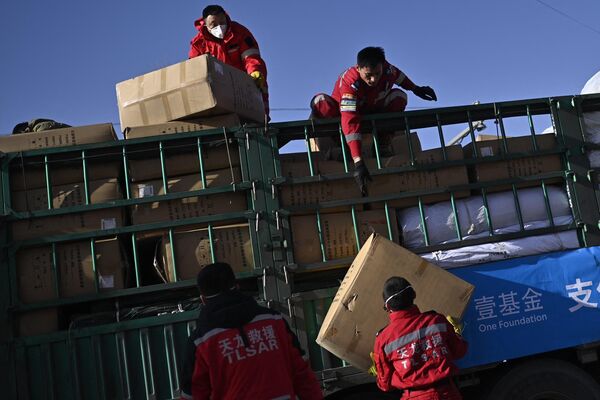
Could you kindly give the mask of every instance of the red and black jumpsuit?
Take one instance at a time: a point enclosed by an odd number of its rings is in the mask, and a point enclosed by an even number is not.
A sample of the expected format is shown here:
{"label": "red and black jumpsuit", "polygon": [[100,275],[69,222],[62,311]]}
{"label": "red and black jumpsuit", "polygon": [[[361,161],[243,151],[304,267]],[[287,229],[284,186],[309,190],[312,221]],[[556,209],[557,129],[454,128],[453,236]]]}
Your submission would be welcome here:
{"label": "red and black jumpsuit", "polygon": [[361,157],[361,115],[365,114],[385,112],[403,112],[407,104],[407,95],[405,91],[392,87],[397,84],[406,90],[414,90],[416,86],[402,71],[385,61],[383,65],[383,73],[376,86],[370,87],[362,80],[356,67],[351,67],[339,76],[336,82],[331,96],[321,93],[314,96],[311,102],[312,113],[315,118],[331,118],[341,116],[342,129],[351,152],[352,158]]}
{"label": "red and black jumpsuit", "polygon": [[189,58],[195,57],[205,54],[209,54],[226,64],[233,66],[249,74],[256,71],[260,72],[265,78],[265,85],[262,94],[265,107],[265,114],[269,116],[269,108],[267,78],[267,70],[265,61],[261,57],[258,44],[249,30],[242,25],[232,20],[226,14],[227,22],[227,30],[222,40],[210,34],[203,18],[196,20],[195,25],[198,31],[197,35],[192,39],[189,54]]}
{"label": "red and black jumpsuit", "polygon": [[319,400],[323,398],[320,386],[308,363],[302,356],[302,351],[296,338],[281,315],[277,312],[260,306],[251,298],[236,290],[216,296],[207,304],[201,307],[196,330],[190,338],[189,349],[182,373],[182,399],[207,400],[247,400],[263,399],[294,400],[298,398],[302,400]]}
{"label": "red and black jumpsuit", "polygon": [[374,354],[375,364],[377,371],[377,384],[381,390],[403,389],[402,399],[437,400],[461,400],[462,396],[451,379],[459,371],[452,361],[464,356],[467,350],[467,344],[460,336],[456,334],[452,325],[440,314],[433,312],[421,313],[415,305],[405,310],[397,311],[390,313],[390,324],[378,333],[375,341]]}

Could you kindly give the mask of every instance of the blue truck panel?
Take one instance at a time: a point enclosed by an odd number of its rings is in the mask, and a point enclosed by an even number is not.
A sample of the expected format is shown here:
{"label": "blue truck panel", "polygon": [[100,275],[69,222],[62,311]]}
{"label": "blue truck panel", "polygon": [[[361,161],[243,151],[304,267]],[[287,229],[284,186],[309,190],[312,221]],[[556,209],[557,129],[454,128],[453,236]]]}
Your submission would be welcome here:
{"label": "blue truck panel", "polygon": [[473,367],[583,344],[600,340],[600,247],[591,247],[576,250],[546,254],[461,268],[452,270],[455,275],[475,285],[475,291],[464,317],[464,335],[470,346],[466,357],[459,362],[461,368]]}

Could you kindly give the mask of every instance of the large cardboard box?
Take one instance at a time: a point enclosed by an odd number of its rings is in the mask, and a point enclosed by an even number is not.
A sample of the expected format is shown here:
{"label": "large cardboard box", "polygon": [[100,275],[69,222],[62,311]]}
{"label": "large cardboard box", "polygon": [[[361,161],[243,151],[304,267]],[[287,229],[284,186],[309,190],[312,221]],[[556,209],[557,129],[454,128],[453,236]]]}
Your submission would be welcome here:
{"label": "large cardboard box", "polygon": [[195,132],[204,130],[227,127],[225,128],[240,126],[241,122],[239,118],[236,114],[228,114],[220,116],[209,117],[184,121],[176,121],[153,125],[128,127],[124,127],[124,137],[127,139],[133,139],[137,138],[171,134]]}
{"label": "large cardboard box", "polygon": [[[52,246],[44,246],[21,250],[17,254],[17,270],[20,300],[25,303],[33,303],[45,301],[57,298],[55,287],[56,283],[52,263]],[[59,281],[59,297],[67,297],[95,293],[95,285],[91,254],[91,246],[89,240],[80,242],[64,243],[56,245],[56,258]],[[95,240],[95,252],[99,291],[107,291],[125,288],[125,267],[117,238]]]}
{"label": "large cardboard box", "polygon": [[235,113],[242,118],[258,122],[264,122],[264,106],[261,94],[252,79],[246,73],[231,66],[227,65],[208,55],[202,55],[162,69],[158,70],[118,83],[116,89],[121,125],[122,129],[129,127],[151,125],[177,120]]}
{"label": "large cardboard box", "polygon": [[[487,182],[497,180],[510,179],[541,174],[556,171],[562,171],[563,167],[560,154],[518,158],[504,161],[474,163],[470,168],[470,177],[473,182]],[[481,158],[504,155],[502,140],[485,140],[475,142]],[[509,154],[533,152],[533,145],[531,136],[506,138]],[[558,145],[554,134],[539,134],[536,138],[538,149],[542,151],[555,149]],[[473,142],[464,147],[465,158],[473,158]],[[488,192],[510,190],[510,185],[501,185],[487,188]],[[522,181],[517,184],[518,187],[537,186],[540,182],[530,181]],[[554,183],[561,179],[557,178],[552,180],[546,180],[546,183]]]}
{"label": "large cardboard box", "polygon": [[444,315],[449,315],[461,319],[473,293],[474,286],[458,278],[454,275],[424,260],[418,256],[381,236],[373,235],[367,241],[353,262],[339,288],[320,329],[317,339],[317,343],[337,356],[366,371],[372,363],[369,354],[373,349],[376,333],[389,323],[388,314],[382,309],[383,301],[381,297],[384,282],[391,276],[402,276],[410,282],[416,293],[416,303],[421,311],[434,310]]}
{"label": "large cardboard box", "polygon": [[[217,146],[204,146],[202,155],[204,171],[209,171],[232,168],[240,166],[240,157],[238,143],[231,143],[227,148],[224,144]],[[167,153],[164,158],[167,177],[174,177],[191,174],[200,174],[199,160],[197,151],[184,153],[180,151],[177,153]],[[134,182],[158,179],[162,179],[162,174],[159,155],[157,153],[156,157],[140,159],[131,159],[129,162],[129,177]]]}
{"label": "large cardboard box", "polygon": [[[173,245],[169,240],[168,234],[164,236],[162,249],[163,261],[166,277],[169,282],[174,282],[176,276],[178,280],[195,279],[202,266],[212,263],[209,236],[207,227],[200,229],[182,230],[176,231],[173,235]],[[236,274],[253,272],[254,262],[248,223],[228,226],[213,227],[212,232],[214,253],[216,261],[229,263]],[[175,263],[173,263],[173,253],[175,257]]]}
{"label": "large cardboard box", "polygon": [[[327,261],[354,257],[358,252],[356,237],[351,213],[324,214],[320,215],[322,237]],[[290,216],[290,222],[295,261],[302,264],[315,263],[323,261],[316,215],[308,215],[304,216]],[[384,209],[356,212],[357,229],[361,246],[373,232],[388,237],[388,225]],[[390,208],[389,213],[393,241],[398,242],[398,232],[395,212]]]}
{"label": "large cardboard box", "polygon": [[[123,210],[119,208],[109,208],[98,210],[36,218],[11,222],[12,240],[25,240],[38,237],[98,230],[107,230],[123,226]],[[116,179],[89,181],[89,190],[91,203],[102,203],[123,198]],[[45,189],[36,189],[28,191],[20,191],[13,194],[13,207],[18,211],[42,210],[47,208],[47,201]],[[83,184],[71,185],[58,186],[53,193],[53,206],[57,208],[81,205],[85,203]]]}
{"label": "large cardboard box", "polygon": [[5,152],[17,152],[38,149],[55,147],[70,146],[116,140],[117,137],[111,123],[65,128],[43,131],[18,134],[0,135],[0,151]]}
{"label": "large cardboard box", "polygon": [[[131,217],[133,225],[172,220],[176,220],[225,213],[243,211],[247,209],[247,193],[242,191],[190,197],[180,199],[134,205],[131,212]],[[195,174],[168,179],[168,193],[192,191],[203,189],[199,174]],[[164,194],[162,179],[131,184],[131,192],[134,198],[142,198]],[[232,170],[226,169],[207,173],[207,188],[230,185],[232,180],[231,176]],[[239,169],[233,168],[234,181],[239,183]]]}

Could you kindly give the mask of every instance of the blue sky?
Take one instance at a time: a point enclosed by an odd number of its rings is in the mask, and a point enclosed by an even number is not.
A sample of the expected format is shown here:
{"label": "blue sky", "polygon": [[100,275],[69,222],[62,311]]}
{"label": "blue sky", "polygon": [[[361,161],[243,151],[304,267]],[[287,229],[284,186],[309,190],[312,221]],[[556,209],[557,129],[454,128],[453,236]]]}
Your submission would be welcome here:
{"label": "blue sky", "polygon": [[[466,1],[294,1],[220,1],[233,18],[246,26],[255,34],[268,67],[273,122],[307,118],[309,99],[319,91],[330,92],[338,74],[354,63],[356,52],[367,45],[384,46],[389,61],[404,71],[416,84],[433,86],[440,100],[430,104],[409,94],[409,108],[470,104],[475,101],[490,102],[579,93],[584,84],[600,67],[599,47],[600,41],[600,3],[596,0],[576,0],[570,1],[542,0]],[[193,23],[207,2],[185,0],[166,1],[150,0],[141,1],[107,0],[94,2],[82,0],[7,0],[0,5],[0,73],[0,133],[8,133],[16,123],[36,117],[45,117],[76,125],[110,122],[119,130],[115,83],[186,59],[190,40],[195,34]]]}

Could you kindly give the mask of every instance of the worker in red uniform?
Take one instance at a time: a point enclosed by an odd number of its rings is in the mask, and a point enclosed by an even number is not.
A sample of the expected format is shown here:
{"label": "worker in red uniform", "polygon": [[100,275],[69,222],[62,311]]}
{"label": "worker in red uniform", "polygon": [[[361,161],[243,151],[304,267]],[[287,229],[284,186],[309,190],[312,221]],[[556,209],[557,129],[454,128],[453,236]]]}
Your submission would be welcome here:
{"label": "worker in red uniform", "polygon": [[302,356],[302,352],[297,339],[280,313],[258,305],[253,298],[242,293],[237,287],[234,274],[228,263],[214,263],[206,266],[199,272],[197,281],[202,304],[195,331],[190,338],[188,357],[182,372],[181,399],[208,400],[228,400],[285,399],[318,400],[323,398],[319,384],[307,361]]}
{"label": "worker in red uniform", "polygon": [[267,76],[267,70],[265,62],[261,57],[258,44],[249,30],[242,25],[232,20],[220,5],[210,5],[204,8],[201,18],[194,22],[199,33],[192,39],[189,54],[189,59],[204,54],[209,54],[221,61],[237,68],[249,74],[254,80],[262,94],[265,108],[265,116],[269,120],[269,110]]}
{"label": "worker in red uniform", "polygon": [[437,100],[434,90],[427,86],[417,86],[400,70],[386,61],[384,50],[380,47],[368,47],[361,50],[357,55],[357,64],[341,74],[336,82],[331,96],[323,93],[317,94],[311,101],[312,118],[331,118],[341,116],[342,129],[354,163],[355,169],[354,176],[363,195],[367,195],[367,181],[371,180],[369,172],[362,159],[361,152],[361,118],[363,114],[404,111],[407,104],[407,94],[402,90],[392,86],[397,85],[412,92],[419,97],[426,100]]}
{"label": "worker in red uniform", "polygon": [[464,356],[467,350],[467,344],[458,333],[454,326],[442,315],[432,311],[422,313],[414,303],[415,291],[406,279],[399,277],[391,277],[385,282],[383,292],[385,310],[390,313],[390,324],[380,331],[376,337],[373,358],[377,374],[377,385],[384,391],[399,389],[403,390],[402,399],[437,400],[459,400],[463,398],[451,378],[459,371],[453,361]]}

